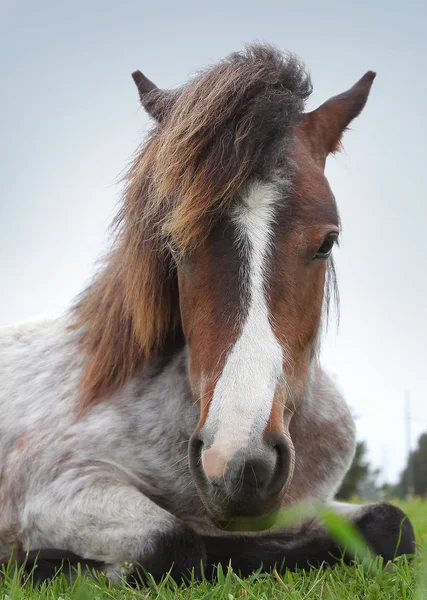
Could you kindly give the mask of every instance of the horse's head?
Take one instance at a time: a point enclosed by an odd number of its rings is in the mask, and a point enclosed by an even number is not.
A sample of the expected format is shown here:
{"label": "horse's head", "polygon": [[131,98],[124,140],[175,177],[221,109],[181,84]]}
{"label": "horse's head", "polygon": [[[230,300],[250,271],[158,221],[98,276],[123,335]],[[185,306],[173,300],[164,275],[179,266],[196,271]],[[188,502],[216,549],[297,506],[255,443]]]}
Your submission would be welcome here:
{"label": "horse's head", "polygon": [[[303,395],[315,362],[328,270],[333,268],[331,254],[341,229],[335,200],[324,174],[325,158],[338,148],[343,131],[364,107],[375,73],[369,72],[348,91],[331,99],[311,113],[303,113],[304,102],[311,92],[309,76],[293,56],[283,56],[269,47],[255,46],[205,71],[180,90],[161,91],[138,71],[134,75],[142,102],[157,124],[150,140],[134,163],[128,194],[123,237],[134,235],[131,246],[136,259],[153,265],[127,289],[153,287],[151,306],[145,305],[142,327],[156,327],[150,347],[173,325],[181,325],[188,346],[190,383],[194,399],[200,406],[200,419],[188,445],[191,471],[200,494],[211,514],[219,521],[242,515],[263,515],[278,507],[293,475],[294,453],[288,425]],[[125,270],[137,279],[142,267],[129,268],[129,260]],[[135,235],[144,237],[144,245]]]}

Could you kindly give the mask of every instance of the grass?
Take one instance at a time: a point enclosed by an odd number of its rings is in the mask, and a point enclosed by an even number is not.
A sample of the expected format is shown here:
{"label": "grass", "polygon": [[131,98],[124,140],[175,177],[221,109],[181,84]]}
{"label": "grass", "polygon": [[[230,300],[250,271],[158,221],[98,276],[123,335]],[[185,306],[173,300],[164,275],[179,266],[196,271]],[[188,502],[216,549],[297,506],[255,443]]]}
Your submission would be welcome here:
{"label": "grass", "polygon": [[20,583],[16,573],[6,572],[4,581],[0,586],[0,599],[11,600],[70,600],[108,600],[113,599],[130,600],[143,598],[147,600],[213,600],[220,599],[229,600],[244,599],[269,600],[285,598],[291,600],[352,600],[357,599],[376,600],[389,599],[416,600],[427,599],[427,501],[416,499],[410,503],[396,502],[409,516],[414,524],[419,548],[418,555],[410,565],[405,557],[383,566],[381,559],[371,560],[367,558],[351,566],[339,565],[334,567],[308,571],[286,572],[280,575],[276,571],[271,574],[257,573],[248,578],[242,579],[230,569],[225,572],[219,567],[215,583],[203,581],[186,586],[179,586],[168,577],[158,586],[153,582],[145,588],[131,589],[126,584],[118,585],[110,584],[101,576],[90,578],[80,576],[73,584],[68,584],[63,576],[57,578],[52,582],[37,589],[32,586],[31,581]]}

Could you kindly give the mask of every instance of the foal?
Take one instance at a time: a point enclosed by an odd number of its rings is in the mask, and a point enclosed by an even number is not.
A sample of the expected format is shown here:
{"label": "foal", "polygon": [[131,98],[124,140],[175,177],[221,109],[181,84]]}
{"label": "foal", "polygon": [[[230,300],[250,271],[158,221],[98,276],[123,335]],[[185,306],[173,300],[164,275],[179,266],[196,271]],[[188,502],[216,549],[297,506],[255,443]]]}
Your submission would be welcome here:
{"label": "foal", "polygon": [[[112,577],[127,575],[140,564],[158,578],[170,568],[175,576],[229,562],[244,574],[282,562],[292,568],[340,560],[342,551],[315,520],[289,530],[252,535],[234,533],[252,518],[273,516],[280,509],[296,502],[331,503],[353,458],[355,442],[354,423],[344,400],[318,364],[319,332],[328,278],[333,272],[331,253],[340,233],[337,205],[323,172],[327,156],[339,149],[342,133],[364,107],[375,75],[370,71],[348,91],[327,101],[314,112],[304,113],[304,104],[311,91],[310,79],[300,61],[269,46],[253,45],[199,74],[179,90],[161,91],[138,71],[133,74],[143,106],[154,119],[154,128],[129,169],[123,203],[117,218],[115,243],[101,271],[67,316],[54,321],[8,328],[1,333],[0,456],[0,558],[6,559],[14,552],[43,551],[48,568],[61,556],[95,565]],[[400,510],[386,503],[363,506],[339,505],[368,539],[374,551],[386,558],[415,551],[413,529]]]}

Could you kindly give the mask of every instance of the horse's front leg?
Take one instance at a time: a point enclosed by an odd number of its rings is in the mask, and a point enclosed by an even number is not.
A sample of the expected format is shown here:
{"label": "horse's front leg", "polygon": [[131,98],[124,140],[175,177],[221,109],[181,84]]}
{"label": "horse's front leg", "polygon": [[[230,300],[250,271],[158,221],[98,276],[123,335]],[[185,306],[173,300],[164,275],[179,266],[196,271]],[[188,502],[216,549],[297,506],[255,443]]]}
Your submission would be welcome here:
{"label": "horse's front leg", "polygon": [[387,561],[404,554],[411,555],[415,553],[415,536],[412,524],[409,518],[401,509],[387,502],[380,502],[365,504],[352,504],[332,501],[327,504],[328,508],[352,522],[362,534],[375,554],[381,556]]}
{"label": "horse's front leg", "polygon": [[[343,561],[348,564],[354,560],[354,554],[351,549],[341,544],[333,538],[317,519],[310,520],[287,530],[275,530],[254,536],[238,535],[231,537],[204,537],[207,558],[208,574],[212,564],[221,564],[225,567],[231,562],[234,569],[245,575],[249,575],[261,566],[268,571],[275,567],[279,568],[283,564],[287,569],[302,568],[306,569],[323,565],[333,565]],[[403,554],[412,555],[415,551],[414,532],[410,521],[400,509],[387,503],[380,503],[362,506],[346,505],[345,513],[366,540],[374,555],[382,556],[385,562]],[[344,505],[331,507],[343,512]]]}
{"label": "horse's front leg", "polygon": [[63,550],[65,559],[68,553],[73,553],[90,564],[101,565],[109,578],[115,579],[128,575],[140,565],[157,579],[171,569],[174,577],[189,575],[193,569],[199,574],[206,559],[205,549],[201,537],[182,521],[160,508],[131,485],[114,479],[107,473],[95,475],[82,474],[72,482],[68,481],[66,485],[51,485],[43,494],[31,499],[25,508],[24,533],[21,545],[25,550],[55,549],[55,556],[59,559]]}

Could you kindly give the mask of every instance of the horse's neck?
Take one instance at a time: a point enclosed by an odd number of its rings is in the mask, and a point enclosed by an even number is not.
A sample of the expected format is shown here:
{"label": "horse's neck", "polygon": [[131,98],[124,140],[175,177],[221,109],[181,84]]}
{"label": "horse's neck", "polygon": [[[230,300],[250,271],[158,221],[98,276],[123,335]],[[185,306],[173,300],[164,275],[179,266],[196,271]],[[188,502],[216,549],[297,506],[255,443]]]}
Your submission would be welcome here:
{"label": "horse's neck", "polygon": [[188,358],[187,345],[177,349],[172,352],[168,351],[161,353],[150,359],[142,369],[138,370],[134,376],[134,382],[139,382],[141,386],[142,401],[148,401],[154,395],[158,397],[158,401],[165,406],[173,405],[176,401],[180,404],[192,404],[187,365]]}
{"label": "horse's neck", "polygon": [[173,442],[179,443],[183,439],[188,439],[197,424],[199,415],[190,390],[187,367],[187,347],[183,346],[172,353],[161,354],[149,360],[145,366],[137,370],[133,377],[123,389],[116,393],[112,400],[117,407],[121,407],[124,412],[128,409],[134,412],[139,439],[143,433],[145,446],[152,444],[161,449],[164,441],[165,447]]}
{"label": "horse's neck", "polygon": [[[121,417],[126,426],[126,442],[132,450],[132,457],[129,452],[127,458],[129,469],[149,486],[143,491],[155,501],[174,513],[186,514],[191,498],[195,495],[187,464],[188,441],[198,422],[199,410],[193,399],[189,384],[187,369],[187,348],[184,346],[172,353],[167,353],[153,358],[141,369],[136,372],[134,376],[113,401],[116,406],[120,406]],[[199,502],[192,508],[199,510]]]}

